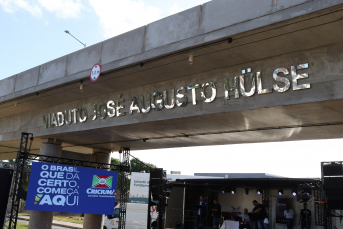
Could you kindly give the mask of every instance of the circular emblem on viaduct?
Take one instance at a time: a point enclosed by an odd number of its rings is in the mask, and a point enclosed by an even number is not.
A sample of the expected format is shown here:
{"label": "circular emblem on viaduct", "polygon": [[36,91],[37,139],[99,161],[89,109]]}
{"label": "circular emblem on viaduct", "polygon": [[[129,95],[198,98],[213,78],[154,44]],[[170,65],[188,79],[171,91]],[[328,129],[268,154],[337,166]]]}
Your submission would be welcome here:
{"label": "circular emblem on viaduct", "polygon": [[98,64],[95,64],[92,68],[90,72],[90,77],[91,81],[95,82],[99,77],[101,72],[101,68],[100,64],[96,63]]}

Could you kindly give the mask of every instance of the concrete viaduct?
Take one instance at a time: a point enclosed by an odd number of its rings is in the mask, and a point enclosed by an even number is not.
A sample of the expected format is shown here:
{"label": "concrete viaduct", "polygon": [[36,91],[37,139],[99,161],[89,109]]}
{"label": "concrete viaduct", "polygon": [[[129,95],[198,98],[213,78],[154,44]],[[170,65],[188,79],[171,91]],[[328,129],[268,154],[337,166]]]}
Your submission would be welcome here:
{"label": "concrete viaduct", "polygon": [[[0,81],[0,160],[15,158],[21,132],[32,132],[36,138],[32,147],[33,152],[63,157],[69,157],[102,162],[109,162],[109,152],[119,150],[122,146],[134,150],[209,145],[339,138],[343,137],[343,76],[343,0],[213,0],[207,3],[176,14],[33,68]],[[31,217],[30,225],[35,225],[39,228],[47,228],[52,218],[51,212],[34,212]],[[87,215],[85,228],[100,228],[101,216]],[[91,67],[97,63],[101,64],[101,76],[95,83],[89,79]],[[193,65],[189,64],[189,56],[193,55]]]}

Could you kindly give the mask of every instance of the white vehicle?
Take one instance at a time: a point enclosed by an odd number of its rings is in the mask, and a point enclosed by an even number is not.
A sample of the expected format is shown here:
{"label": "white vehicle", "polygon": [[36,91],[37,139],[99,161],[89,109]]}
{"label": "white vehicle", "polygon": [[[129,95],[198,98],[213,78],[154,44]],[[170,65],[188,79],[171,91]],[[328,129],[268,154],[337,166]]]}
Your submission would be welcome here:
{"label": "white vehicle", "polygon": [[[126,218],[126,228],[139,229],[146,229],[147,222],[148,206],[147,204],[128,203],[127,205]],[[104,219],[104,229],[118,229],[119,227],[119,216],[120,204],[119,204],[115,207],[115,211],[113,216],[105,216]],[[156,213],[155,211],[152,215],[152,221],[154,221],[156,217]]]}
{"label": "white vehicle", "polygon": [[118,229],[119,227],[119,216],[120,206],[118,203],[116,207],[115,205],[114,214],[112,215],[105,215],[104,220],[104,224],[103,229]]}

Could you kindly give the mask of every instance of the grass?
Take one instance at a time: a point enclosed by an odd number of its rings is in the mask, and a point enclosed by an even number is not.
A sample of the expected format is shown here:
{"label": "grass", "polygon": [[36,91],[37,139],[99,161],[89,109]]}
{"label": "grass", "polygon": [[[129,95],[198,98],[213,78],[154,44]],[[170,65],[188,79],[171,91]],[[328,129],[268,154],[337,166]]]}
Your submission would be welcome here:
{"label": "grass", "polygon": [[[17,222],[16,229],[27,229],[28,228],[28,224],[21,223]],[[8,223],[7,224],[8,226]]]}
{"label": "grass", "polygon": [[[62,221],[67,222],[75,223],[79,224],[83,224],[84,217],[74,216],[54,216],[53,219],[54,220]],[[17,215],[25,216],[29,216],[29,214],[25,213],[20,213]]]}
{"label": "grass", "polygon": [[53,219],[55,220],[74,223],[80,224],[84,224],[83,223],[84,218],[83,217],[75,216],[54,216]]}
{"label": "grass", "polygon": [[16,228],[17,229],[27,229],[28,228],[28,224],[19,223],[18,221]]}

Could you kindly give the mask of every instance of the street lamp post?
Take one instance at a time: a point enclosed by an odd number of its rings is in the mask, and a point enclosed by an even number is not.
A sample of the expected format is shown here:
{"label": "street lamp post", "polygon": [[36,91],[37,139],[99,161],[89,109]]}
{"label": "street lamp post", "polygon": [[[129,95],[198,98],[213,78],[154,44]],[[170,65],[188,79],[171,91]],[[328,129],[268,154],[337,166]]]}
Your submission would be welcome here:
{"label": "street lamp post", "polygon": [[85,49],[86,45],[87,44],[84,44],[70,33],[68,30],[65,30],[65,34],[66,33],[70,35],[78,41],[84,46]]}

